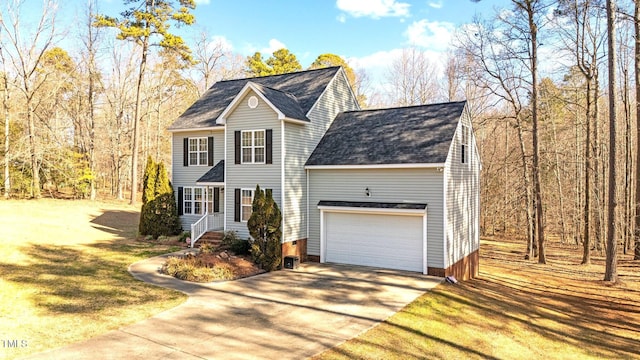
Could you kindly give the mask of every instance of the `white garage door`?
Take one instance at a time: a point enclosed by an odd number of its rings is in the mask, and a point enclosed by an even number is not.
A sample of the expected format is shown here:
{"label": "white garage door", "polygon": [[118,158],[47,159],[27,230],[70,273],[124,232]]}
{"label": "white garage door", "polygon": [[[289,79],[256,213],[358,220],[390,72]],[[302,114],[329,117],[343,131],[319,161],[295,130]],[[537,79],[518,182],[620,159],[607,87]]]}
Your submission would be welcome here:
{"label": "white garage door", "polygon": [[378,267],[423,272],[423,267],[423,229],[423,218],[419,216],[367,214],[356,213],[325,212],[324,224],[326,237],[326,261],[330,262]]}

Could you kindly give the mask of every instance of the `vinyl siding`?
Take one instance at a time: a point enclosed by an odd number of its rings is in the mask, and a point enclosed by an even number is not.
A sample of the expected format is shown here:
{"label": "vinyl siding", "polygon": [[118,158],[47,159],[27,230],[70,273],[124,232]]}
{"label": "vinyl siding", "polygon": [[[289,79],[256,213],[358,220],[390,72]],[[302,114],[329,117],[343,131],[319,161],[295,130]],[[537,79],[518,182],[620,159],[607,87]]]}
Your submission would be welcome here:
{"label": "vinyl siding", "polygon": [[[214,136],[214,159],[213,163],[214,167],[220,161],[224,159],[224,130],[219,130],[213,131],[209,130],[207,131],[198,131],[173,133],[172,140],[172,184],[175,192],[176,200],[178,197],[178,188],[188,186],[196,186],[196,180],[212,168],[211,166],[183,166],[183,138],[200,137],[205,137]],[[183,229],[190,230],[190,225],[199,219],[202,215],[182,215],[181,220]]]}
{"label": "vinyl siding", "polygon": [[338,113],[344,111],[356,110],[358,105],[353,97],[346,79],[340,70],[335,76],[308,115],[311,122],[305,125],[285,122],[285,207],[283,213],[285,218],[284,235],[284,241],[292,241],[307,237],[307,222],[306,215],[307,202],[306,173],[304,169],[305,163]]}
{"label": "vinyl siding", "polygon": [[[249,233],[245,222],[234,222],[234,189],[238,188],[247,189],[255,189],[258,183],[262,189],[272,189],[274,199],[282,210],[281,195],[281,168],[282,164],[281,157],[281,121],[277,119],[277,114],[260,98],[258,106],[254,109],[248,107],[247,100],[250,96],[257,95],[253,91],[249,91],[238,103],[237,107],[230,113],[226,120],[227,161],[225,162],[226,168],[226,188],[224,193],[225,201],[226,230],[235,230],[241,238],[249,238]],[[250,130],[262,130],[273,129],[273,164],[235,164],[234,157],[234,137],[235,131]]]}
{"label": "vinyl siding", "polygon": [[[447,263],[445,267],[451,266],[466,256],[479,248],[479,216],[480,206],[479,202],[480,166],[481,166],[471,122],[465,111],[455,133],[445,166],[445,201],[446,215],[445,222],[446,232],[445,247]],[[462,123],[467,124],[470,134],[466,157],[468,161],[461,164],[462,142]]]}
{"label": "vinyl siding", "polygon": [[[309,199],[309,225],[308,254],[320,256],[320,212],[317,207],[318,201],[325,200],[391,202],[412,202],[427,203],[427,263],[429,267],[444,267],[443,241],[444,237],[443,188],[443,174],[436,169],[317,169],[309,171],[309,187],[311,191]],[[370,188],[371,196],[367,197],[364,192],[366,187]]]}

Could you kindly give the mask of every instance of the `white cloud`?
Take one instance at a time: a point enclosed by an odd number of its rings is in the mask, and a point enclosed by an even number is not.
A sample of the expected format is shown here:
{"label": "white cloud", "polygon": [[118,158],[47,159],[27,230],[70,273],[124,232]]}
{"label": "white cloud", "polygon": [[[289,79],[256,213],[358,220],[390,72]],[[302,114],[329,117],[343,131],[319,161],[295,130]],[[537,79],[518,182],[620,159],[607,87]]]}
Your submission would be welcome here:
{"label": "white cloud", "polygon": [[428,7],[429,6],[436,9],[441,9],[443,6],[442,0],[438,0],[440,1],[432,1],[428,3]]}
{"label": "white cloud", "polygon": [[405,17],[409,16],[409,10],[410,4],[393,0],[337,0],[336,3],[337,8],[354,17],[370,17],[374,19],[378,19],[382,17]]}
{"label": "white cloud", "polygon": [[270,55],[277,50],[284,48],[287,48],[285,44],[280,41],[276,39],[270,39],[269,42],[268,47],[263,48],[259,51],[263,54],[268,54]]}
{"label": "white cloud", "polygon": [[455,28],[454,24],[447,22],[430,22],[425,19],[411,23],[404,34],[408,41],[409,45],[422,47],[428,49],[436,51],[446,51],[450,44]]}
{"label": "white cloud", "polygon": [[230,52],[234,50],[233,44],[223,35],[213,35],[208,45],[208,46],[212,48],[215,47],[220,47],[221,50],[226,52]]}
{"label": "white cloud", "polygon": [[341,23],[345,23],[346,21],[346,15],[344,13],[342,13],[340,14],[335,18]]}

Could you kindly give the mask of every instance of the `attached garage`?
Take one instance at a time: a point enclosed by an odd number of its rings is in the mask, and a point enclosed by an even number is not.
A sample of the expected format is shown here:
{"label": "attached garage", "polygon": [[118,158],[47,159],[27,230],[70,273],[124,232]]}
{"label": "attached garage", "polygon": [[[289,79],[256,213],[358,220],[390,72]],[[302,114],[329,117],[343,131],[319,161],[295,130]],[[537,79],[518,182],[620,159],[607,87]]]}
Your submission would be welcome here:
{"label": "attached garage", "polygon": [[321,262],[329,262],[377,267],[426,273],[426,204],[397,203],[350,202],[336,201],[322,201],[317,205],[321,212]]}

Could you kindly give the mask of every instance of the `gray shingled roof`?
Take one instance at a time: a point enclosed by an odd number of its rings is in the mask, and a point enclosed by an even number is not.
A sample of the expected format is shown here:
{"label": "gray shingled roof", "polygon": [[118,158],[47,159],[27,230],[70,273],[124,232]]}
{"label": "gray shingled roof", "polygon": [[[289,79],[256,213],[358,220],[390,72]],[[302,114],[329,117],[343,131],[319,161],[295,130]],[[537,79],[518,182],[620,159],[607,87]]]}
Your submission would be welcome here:
{"label": "gray shingled roof", "polygon": [[[320,69],[263,77],[216,82],[210,89],[169,126],[168,130],[178,130],[216,127],[216,120],[228,105],[232,102],[235,97],[249,81],[270,89],[265,91],[265,96],[271,100],[275,98],[279,105],[285,107],[280,110],[288,116],[295,114],[294,118],[300,118],[299,113],[306,115],[318,99],[340,68],[336,67]],[[292,105],[293,99],[298,103],[297,107]],[[273,90],[281,92],[277,95]],[[306,120],[305,116],[299,120]]]}
{"label": "gray shingled roof", "polygon": [[306,112],[301,107],[297,99],[293,94],[275,89],[255,83],[251,82],[268,100],[288,118],[306,121],[310,121],[306,116]]}
{"label": "gray shingled roof", "polygon": [[225,168],[224,164],[225,164],[224,160],[220,160],[219,162],[206,173],[195,182],[198,183],[225,183],[225,171],[224,173]]}
{"label": "gray shingled roof", "polygon": [[344,112],[338,115],[309,158],[305,165],[368,165],[434,163],[444,163],[459,120],[466,102],[447,103],[397,108]]}
{"label": "gray shingled roof", "polygon": [[318,202],[318,206],[339,207],[371,208],[393,209],[418,210],[425,210],[428,204],[424,203],[400,203],[378,202],[367,202],[345,201],[330,201],[322,200]]}

